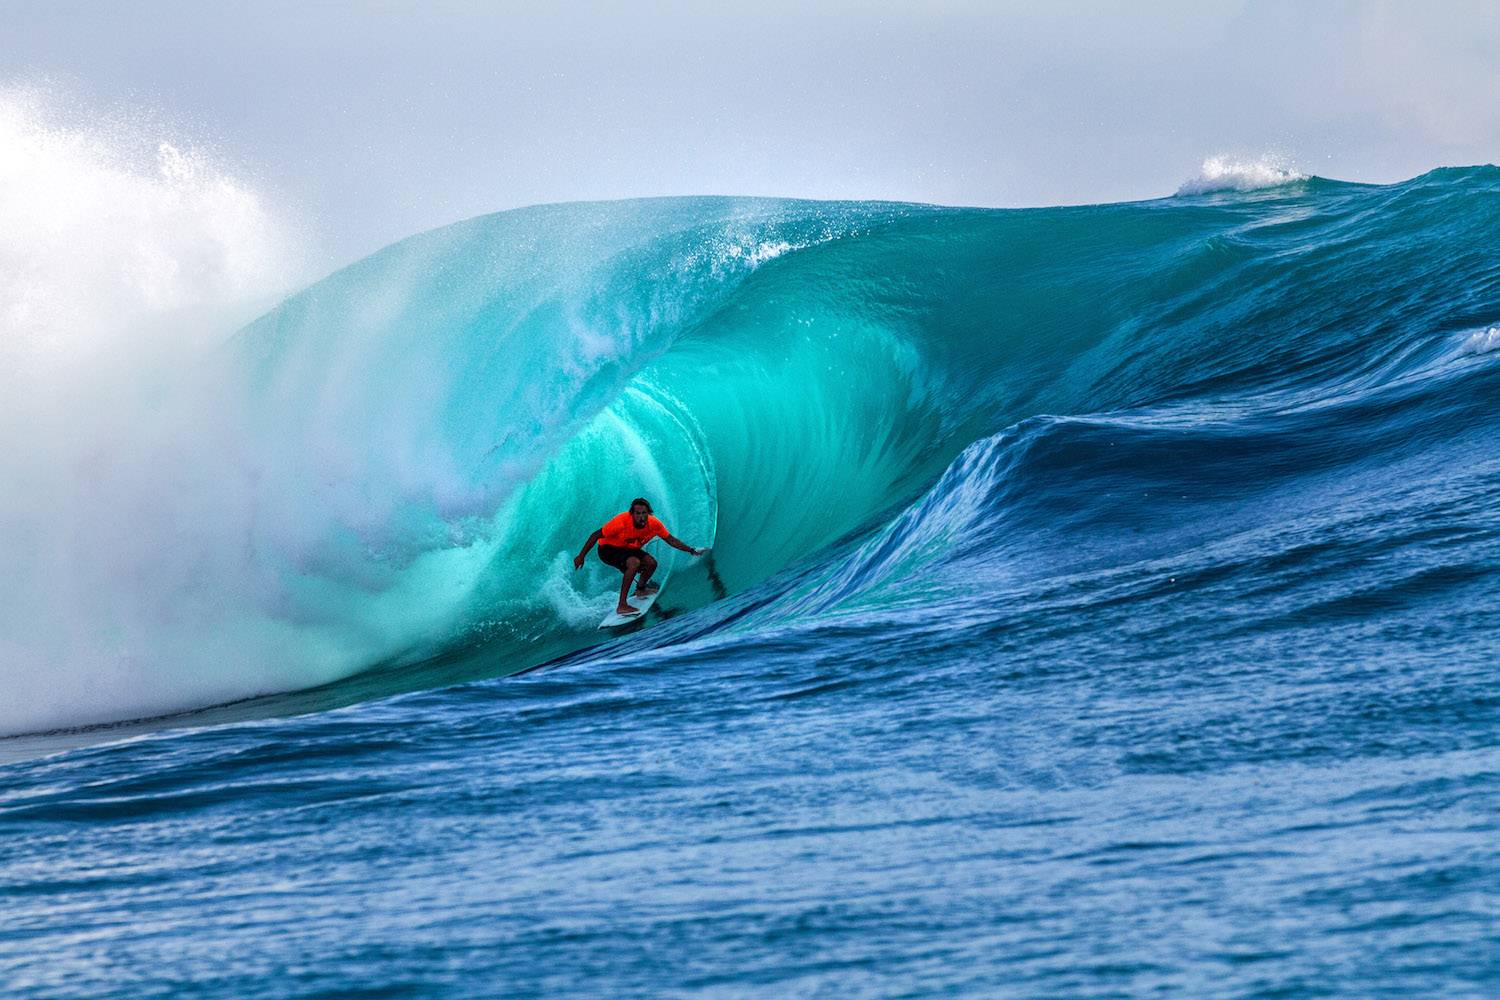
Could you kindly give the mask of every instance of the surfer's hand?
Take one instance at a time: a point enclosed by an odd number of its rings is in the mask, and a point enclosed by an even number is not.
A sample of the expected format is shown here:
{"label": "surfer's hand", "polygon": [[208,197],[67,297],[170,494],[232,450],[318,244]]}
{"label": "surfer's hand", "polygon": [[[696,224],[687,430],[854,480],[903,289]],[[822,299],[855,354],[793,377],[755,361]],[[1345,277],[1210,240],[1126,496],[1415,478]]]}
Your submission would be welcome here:
{"label": "surfer's hand", "polygon": [[575,570],[580,569],[583,567],[586,558],[580,554],[574,558],[573,563]]}
{"label": "surfer's hand", "polygon": [[708,548],[697,548],[692,550],[692,554],[695,556],[702,556],[708,552]]}

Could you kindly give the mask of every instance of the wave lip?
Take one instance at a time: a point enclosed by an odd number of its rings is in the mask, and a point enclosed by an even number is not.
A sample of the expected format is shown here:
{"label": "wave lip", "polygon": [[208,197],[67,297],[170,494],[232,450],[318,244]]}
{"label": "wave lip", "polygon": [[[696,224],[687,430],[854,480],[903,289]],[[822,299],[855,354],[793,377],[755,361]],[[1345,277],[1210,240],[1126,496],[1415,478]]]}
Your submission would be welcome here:
{"label": "wave lip", "polygon": [[1254,159],[1241,159],[1221,155],[1209,157],[1203,161],[1199,174],[1181,184],[1175,194],[1182,196],[1231,191],[1250,191],[1271,188],[1307,180],[1310,176],[1295,169],[1284,156],[1268,154]]}

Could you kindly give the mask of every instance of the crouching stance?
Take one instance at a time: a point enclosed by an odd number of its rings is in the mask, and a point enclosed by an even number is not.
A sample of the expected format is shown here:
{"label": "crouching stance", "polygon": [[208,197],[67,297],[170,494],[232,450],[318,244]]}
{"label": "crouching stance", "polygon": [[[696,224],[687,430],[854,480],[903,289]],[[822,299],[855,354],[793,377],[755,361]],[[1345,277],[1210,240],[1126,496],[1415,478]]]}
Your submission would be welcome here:
{"label": "crouching stance", "polygon": [[616,611],[622,615],[637,614],[638,610],[627,602],[632,580],[637,580],[635,594],[642,597],[655,592],[660,586],[650,581],[658,566],[657,560],[643,550],[644,544],[659,536],[671,547],[698,556],[708,550],[688,546],[670,534],[661,521],[654,517],[650,503],[641,497],[633,500],[628,511],[618,514],[589,536],[582,550],[574,559],[575,570],[582,568],[589,550],[598,542],[599,560],[623,572],[623,579]]}

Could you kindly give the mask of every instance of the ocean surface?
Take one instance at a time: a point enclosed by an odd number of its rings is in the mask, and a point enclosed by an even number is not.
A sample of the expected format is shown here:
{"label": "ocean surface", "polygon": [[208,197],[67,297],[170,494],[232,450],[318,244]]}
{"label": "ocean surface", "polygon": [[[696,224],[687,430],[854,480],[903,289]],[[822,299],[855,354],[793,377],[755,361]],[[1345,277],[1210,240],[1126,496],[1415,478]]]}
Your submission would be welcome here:
{"label": "ocean surface", "polygon": [[[411,237],[314,283],[165,375],[130,377],[81,451],[11,456],[0,533],[9,570],[0,617],[0,991],[11,997],[971,996],[994,997],[1496,997],[1500,982],[1500,169],[1478,166],[1376,187],[1280,172],[1199,179],[1172,197],[1130,204],[1019,210],[717,198],[553,205],[490,215]],[[597,562],[570,565],[588,533],[640,494],[702,560],[661,549],[666,586],[648,620],[617,635],[598,631],[618,577]]]}

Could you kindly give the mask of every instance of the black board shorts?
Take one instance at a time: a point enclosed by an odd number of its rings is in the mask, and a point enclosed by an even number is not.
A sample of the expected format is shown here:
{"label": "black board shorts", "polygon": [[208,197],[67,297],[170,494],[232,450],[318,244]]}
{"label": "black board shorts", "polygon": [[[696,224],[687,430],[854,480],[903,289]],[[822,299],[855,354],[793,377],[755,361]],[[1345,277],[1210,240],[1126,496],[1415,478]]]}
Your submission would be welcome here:
{"label": "black board shorts", "polygon": [[599,558],[602,562],[623,572],[629,572],[625,561],[632,557],[644,560],[647,554],[640,548],[616,546],[601,543],[597,547]]}

